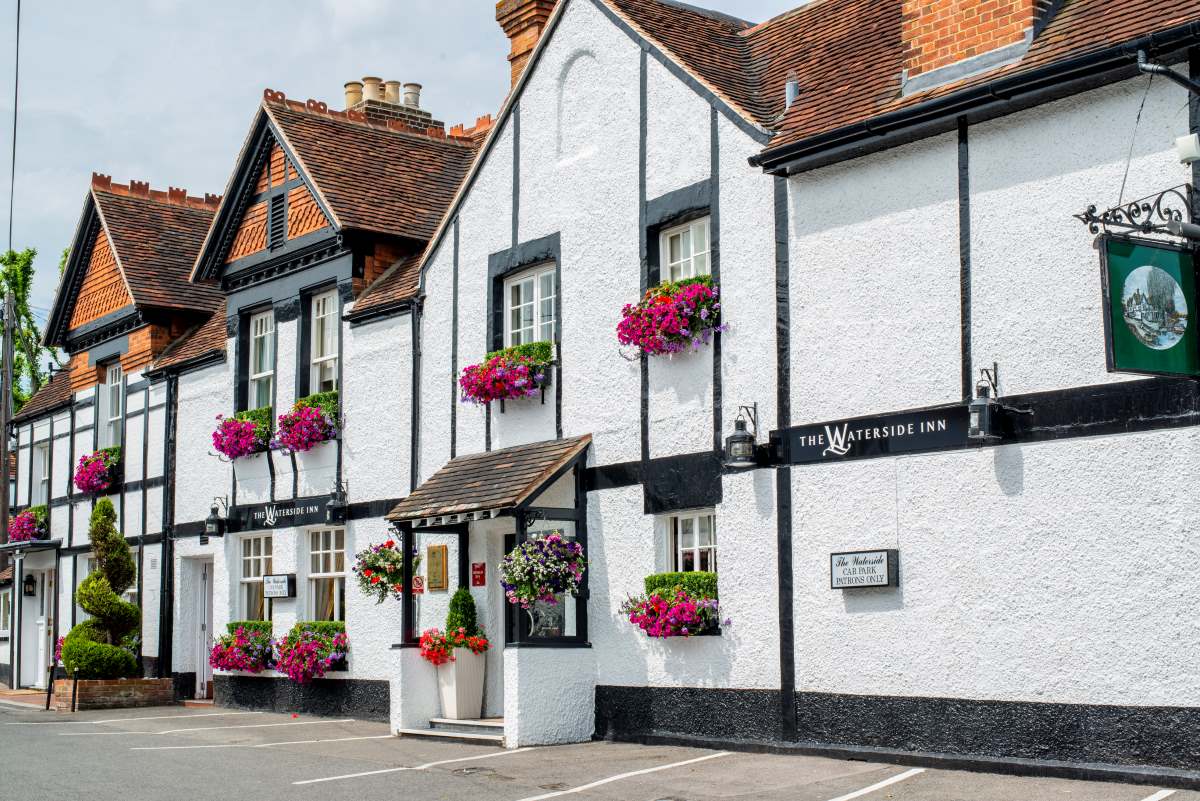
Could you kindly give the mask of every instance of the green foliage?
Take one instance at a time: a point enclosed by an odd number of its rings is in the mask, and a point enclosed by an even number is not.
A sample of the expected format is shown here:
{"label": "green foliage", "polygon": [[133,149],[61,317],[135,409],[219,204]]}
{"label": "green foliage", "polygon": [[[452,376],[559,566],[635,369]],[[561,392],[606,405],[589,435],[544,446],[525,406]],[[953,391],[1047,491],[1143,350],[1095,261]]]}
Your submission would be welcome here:
{"label": "green foliage", "polygon": [[0,300],[6,292],[12,292],[14,299],[14,335],[13,396],[14,412],[19,411],[29,398],[41,388],[48,378],[47,362],[59,363],[57,350],[42,345],[42,333],[37,326],[30,304],[30,299],[34,274],[34,260],[37,254],[36,249],[27,249],[20,252],[9,250],[0,256]]}
{"label": "green foliage", "polygon": [[29,507],[26,511],[32,514],[37,522],[38,526],[44,531],[48,531],[48,506],[43,504]]}
{"label": "green foliage", "polygon": [[227,623],[227,630],[229,634],[235,634],[240,627],[248,634],[259,633],[271,636],[273,632],[273,625],[271,621],[253,620],[245,620],[243,621],[233,621]]}
{"label": "green foliage", "polygon": [[466,636],[478,636],[479,632],[478,627],[475,602],[469,589],[464,587],[458,589],[451,598],[445,628],[446,632],[453,632],[460,628],[464,629]]}
{"label": "green foliage", "polygon": [[539,341],[510,347],[505,349],[492,352],[487,354],[485,361],[497,356],[516,357],[528,357],[534,364],[550,364],[553,360],[553,343],[548,341]]}
{"label": "green foliage", "polygon": [[92,618],[75,626],[66,637],[63,648],[63,662],[68,674],[84,678],[115,678],[135,675],[137,668],[136,653],[141,612],[138,607],[121,599],[119,595],[133,585],[135,566],[129,547],[115,526],[116,514],[111,499],[103,498],[98,501],[90,517],[89,535],[97,561],[97,569],[80,583],[75,595],[76,601]]}
{"label": "green foliage", "polygon": [[301,621],[296,623],[286,636],[287,641],[294,643],[302,631],[307,630],[323,636],[332,637],[337,634],[345,632],[345,623],[341,621]]}
{"label": "green foliage", "polygon": [[271,406],[264,406],[256,409],[238,412],[233,415],[234,420],[252,422],[255,426],[255,435],[262,450],[267,450],[273,428],[273,415]]}
{"label": "green foliage", "polygon": [[301,398],[294,403],[293,410],[307,407],[320,409],[323,413],[336,420],[339,412],[339,395],[337,390],[317,393]]}
{"label": "green foliage", "polygon": [[681,279],[675,282],[665,281],[659,284],[658,289],[662,294],[673,294],[682,288],[691,285],[702,285],[712,288],[713,284],[711,275],[702,275],[693,277]]}
{"label": "green foliage", "polygon": [[717,590],[717,574],[712,572],[697,571],[664,573],[647,576],[644,581],[645,590],[647,595],[652,594],[660,590],[670,592],[678,588],[682,589],[695,599],[714,599],[718,597]]}

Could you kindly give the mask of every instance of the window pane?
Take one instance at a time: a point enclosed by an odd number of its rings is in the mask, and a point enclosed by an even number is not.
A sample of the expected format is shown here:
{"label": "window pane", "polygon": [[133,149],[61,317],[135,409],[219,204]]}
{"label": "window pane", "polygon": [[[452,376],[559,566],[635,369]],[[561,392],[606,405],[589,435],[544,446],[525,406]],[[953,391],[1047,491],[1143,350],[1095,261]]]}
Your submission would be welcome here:
{"label": "window pane", "polygon": [[687,277],[694,277],[700,275],[705,275],[709,273],[708,260],[707,252],[693,257],[691,274]]}
{"label": "window pane", "polygon": [[699,563],[700,565],[698,569],[702,571],[712,571],[711,556],[710,551],[706,550],[699,551]]}
{"label": "window pane", "polygon": [[681,538],[681,547],[685,549],[691,549],[695,547],[695,541],[694,520],[691,518],[683,518],[680,520]]}
{"label": "window pane", "polygon": [[708,221],[707,219],[696,222],[693,227],[694,245],[693,252],[697,254],[707,252],[708,248]]}
{"label": "window pane", "polygon": [[668,237],[668,261],[672,264],[676,264],[683,258],[682,245],[682,234],[675,234]]}
{"label": "window pane", "polygon": [[680,572],[686,572],[695,570],[695,553],[691,550],[686,550],[681,555]]}
{"label": "window pane", "polygon": [[311,580],[313,604],[313,620],[335,620],[334,579],[324,578]]}
{"label": "window pane", "polygon": [[703,546],[713,545],[713,517],[706,515],[698,518],[699,534],[699,544]]}

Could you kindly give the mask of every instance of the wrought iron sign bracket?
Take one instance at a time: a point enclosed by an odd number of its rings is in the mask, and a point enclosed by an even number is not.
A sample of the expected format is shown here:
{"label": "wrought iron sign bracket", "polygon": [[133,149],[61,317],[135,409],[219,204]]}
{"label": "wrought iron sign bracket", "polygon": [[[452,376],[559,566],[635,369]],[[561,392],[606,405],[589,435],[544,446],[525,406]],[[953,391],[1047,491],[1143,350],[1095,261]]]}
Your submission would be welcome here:
{"label": "wrought iron sign bracket", "polygon": [[1093,235],[1103,232],[1139,232],[1143,234],[1164,234],[1181,237],[1183,228],[1191,225],[1194,191],[1190,184],[1183,184],[1152,195],[1098,212],[1096,205],[1090,205],[1083,213],[1072,215],[1086,225]]}

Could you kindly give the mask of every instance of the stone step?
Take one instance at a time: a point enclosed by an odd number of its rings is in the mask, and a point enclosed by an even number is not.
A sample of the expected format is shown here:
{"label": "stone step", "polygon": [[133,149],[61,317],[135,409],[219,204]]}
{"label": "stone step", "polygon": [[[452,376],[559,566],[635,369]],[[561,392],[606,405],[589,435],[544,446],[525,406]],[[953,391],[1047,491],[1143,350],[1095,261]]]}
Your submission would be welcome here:
{"label": "stone step", "polygon": [[502,718],[475,719],[462,719],[432,718],[429,723],[430,728],[434,730],[450,731],[489,735],[503,735],[504,729],[504,722]]}
{"label": "stone step", "polygon": [[[415,737],[480,744],[489,744],[504,747],[503,729],[502,724],[498,727],[491,725],[473,727],[469,726],[457,726],[453,729],[435,726],[432,720],[429,728],[401,728],[396,731],[397,735],[403,737]],[[443,721],[447,723],[471,723],[463,721]]]}

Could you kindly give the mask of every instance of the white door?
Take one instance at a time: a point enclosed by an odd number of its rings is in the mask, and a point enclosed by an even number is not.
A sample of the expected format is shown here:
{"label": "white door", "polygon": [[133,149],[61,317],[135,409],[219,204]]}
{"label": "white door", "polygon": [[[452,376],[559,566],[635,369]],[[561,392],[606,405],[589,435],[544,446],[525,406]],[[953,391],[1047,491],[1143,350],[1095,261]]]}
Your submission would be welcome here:
{"label": "white door", "polygon": [[200,565],[200,577],[198,613],[198,661],[196,698],[207,698],[212,675],[212,670],[208,659],[213,643],[213,636],[211,631],[213,611],[212,563],[204,560]]}
{"label": "white door", "polygon": [[55,571],[50,569],[40,573],[38,577],[39,596],[38,601],[38,616],[36,623],[37,659],[32,684],[39,689],[45,689],[50,663],[53,657],[54,646],[53,641],[54,631],[55,583]]}

